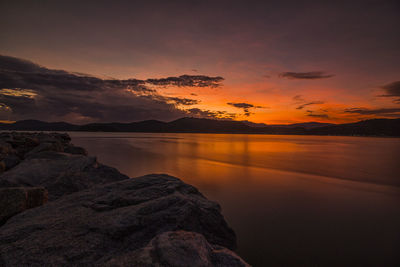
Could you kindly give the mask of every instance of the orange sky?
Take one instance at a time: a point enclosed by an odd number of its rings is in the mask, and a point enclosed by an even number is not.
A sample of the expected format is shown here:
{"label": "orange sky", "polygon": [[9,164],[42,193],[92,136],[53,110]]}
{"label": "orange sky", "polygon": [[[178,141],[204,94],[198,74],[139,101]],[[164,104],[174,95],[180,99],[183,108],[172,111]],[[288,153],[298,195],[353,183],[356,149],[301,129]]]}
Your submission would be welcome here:
{"label": "orange sky", "polygon": [[[118,1],[112,5],[100,1],[45,1],[40,3],[21,1],[2,1],[0,54],[28,60],[49,68],[89,74],[106,79],[139,79],[177,77],[184,74],[192,75],[219,76],[224,78],[222,85],[216,88],[192,87],[152,86],[161,96],[186,98],[201,101],[193,105],[177,105],[178,109],[187,110],[197,108],[204,111],[216,111],[236,114],[235,119],[274,124],[312,121],[342,123],[372,118],[400,118],[400,21],[398,1],[282,1],[162,1]],[[116,113],[112,116],[92,117],[92,111],[70,107],[73,103],[67,94],[69,112],[49,112],[55,116],[47,117],[43,105],[49,104],[48,99],[40,104],[42,109],[35,117],[56,120],[64,119],[73,122],[109,120],[126,121],[127,106],[119,118]],[[23,106],[12,101],[3,90],[3,110],[14,105],[14,116],[2,115],[2,120],[28,118],[30,113]],[[152,107],[148,116],[132,116],[132,120],[145,118],[166,120],[185,115],[176,110],[169,116],[158,116]],[[105,109],[106,100],[97,94]],[[242,104],[255,106],[246,110]],[[44,100],[39,93],[34,99]],[[122,105],[130,104],[119,99]],[[133,113],[135,102],[129,110]]]}

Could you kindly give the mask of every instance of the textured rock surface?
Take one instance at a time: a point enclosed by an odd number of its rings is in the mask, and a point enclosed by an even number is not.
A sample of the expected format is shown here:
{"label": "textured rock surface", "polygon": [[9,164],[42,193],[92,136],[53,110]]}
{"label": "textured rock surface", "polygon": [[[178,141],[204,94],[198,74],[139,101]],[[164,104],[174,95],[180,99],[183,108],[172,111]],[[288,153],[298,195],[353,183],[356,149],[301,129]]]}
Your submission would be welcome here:
{"label": "textured rock surface", "polygon": [[64,195],[86,189],[94,185],[126,179],[129,178],[115,169],[98,163],[95,157],[88,157],[85,149],[75,146],[70,143],[70,138],[67,134],[53,133],[47,134],[41,133],[4,132],[0,134],[0,173],[4,172],[0,177],[0,187],[14,187],[41,186],[46,188],[49,193],[49,199],[52,200]]}
{"label": "textured rock surface", "polygon": [[144,267],[159,266],[174,266],[185,267],[189,265],[193,267],[224,266],[250,266],[234,253],[226,248],[208,243],[204,236],[195,232],[179,231],[173,232],[166,232],[158,235],[150,241],[148,245],[141,249],[131,252],[129,252],[111,260],[104,265],[109,266],[140,266]]}
{"label": "textured rock surface", "polygon": [[128,177],[120,173],[115,169],[98,163],[95,157],[90,157],[50,151],[35,153],[29,156],[19,164],[10,170],[4,173],[0,178],[0,186],[41,186],[46,188],[49,193],[49,199],[52,200],[64,195],[86,189],[94,185],[127,179]]}
{"label": "textured rock surface", "polygon": [[0,189],[0,225],[6,222],[6,220],[13,216],[26,210],[32,208],[43,205],[47,202],[48,198],[47,190],[43,188],[34,187],[30,187],[26,188],[20,187],[15,188],[11,187],[12,188],[4,188]]}
{"label": "textured rock surface", "polygon": [[[40,207],[26,211],[9,219],[0,229],[0,259],[6,266],[37,265],[55,265],[76,264],[93,265],[109,263],[118,265],[118,261],[125,262],[130,261],[130,253],[144,255],[143,249],[158,235],[170,231],[184,230],[201,234],[208,243],[233,249],[236,245],[234,232],[229,228],[221,214],[219,205],[208,200],[199,193],[197,189],[184,183],[178,179],[167,175],[149,175],[143,177],[97,186],[87,190],[66,196]],[[199,246],[198,254],[204,255],[201,250],[210,249],[208,257],[217,253],[218,247],[209,246],[205,243]],[[192,249],[200,241],[196,234],[187,246]],[[170,250],[173,245],[169,244],[166,249]],[[221,257],[227,257],[225,251]],[[165,251],[166,255],[171,252]]]}

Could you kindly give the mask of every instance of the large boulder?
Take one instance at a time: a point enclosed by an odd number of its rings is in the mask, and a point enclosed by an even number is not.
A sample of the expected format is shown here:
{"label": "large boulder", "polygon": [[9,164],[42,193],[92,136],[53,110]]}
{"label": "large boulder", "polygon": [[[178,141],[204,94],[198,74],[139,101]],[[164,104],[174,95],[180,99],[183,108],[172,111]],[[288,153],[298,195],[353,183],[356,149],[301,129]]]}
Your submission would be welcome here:
{"label": "large boulder", "polygon": [[4,224],[9,218],[28,209],[40,206],[46,203],[48,199],[48,195],[47,191],[43,188],[39,187],[32,187],[28,188],[20,187],[0,188],[0,225]]}
{"label": "large boulder", "polygon": [[[96,265],[127,266],[140,266],[140,261],[156,266],[170,266],[169,264],[176,263],[180,266],[208,266],[219,263],[223,266],[241,266],[242,262],[239,257],[229,250],[236,247],[235,233],[229,228],[220,212],[219,204],[208,200],[195,188],[173,177],[165,175],[149,175],[143,177],[130,179],[93,187],[89,189],[62,197],[43,206],[28,210],[9,219],[0,229],[0,265],[11,266],[60,266],[73,265],[92,266]],[[153,258],[152,251],[161,254],[159,259]],[[182,230],[190,233],[175,232]]]}
{"label": "large boulder", "polygon": [[49,199],[52,200],[64,195],[86,189],[94,185],[108,183],[129,178],[115,169],[98,163],[95,157],[89,157],[81,155],[74,155],[51,151],[40,152],[29,154],[27,158],[10,170],[3,173],[0,177],[0,187],[19,186],[41,186],[47,189],[49,193]]}
{"label": "large boulder", "polygon": [[202,234],[180,230],[178,231],[166,232],[158,235],[149,242],[144,248],[131,252],[126,253],[121,256],[112,259],[104,265],[109,266],[139,266],[143,267],[162,266],[166,266],[185,267],[189,265],[193,267],[230,266],[231,267],[244,267],[249,265],[243,261],[240,257],[230,250],[221,246],[209,244]]}

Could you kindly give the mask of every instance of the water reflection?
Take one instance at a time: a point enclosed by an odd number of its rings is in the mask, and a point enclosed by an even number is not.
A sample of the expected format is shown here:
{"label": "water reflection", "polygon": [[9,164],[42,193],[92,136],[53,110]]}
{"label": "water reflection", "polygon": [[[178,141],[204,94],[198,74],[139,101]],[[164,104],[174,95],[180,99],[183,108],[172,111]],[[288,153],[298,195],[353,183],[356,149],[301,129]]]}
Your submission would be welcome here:
{"label": "water reflection", "polygon": [[182,134],[71,133],[74,143],[86,147],[90,154],[97,155],[100,161],[117,168],[122,172],[132,177],[153,173],[166,173],[176,176],[197,187],[209,198],[220,202],[224,215],[237,234],[239,242],[239,254],[252,264],[259,266],[275,264],[279,265],[300,264],[310,265],[393,264],[397,259],[396,248],[400,247],[400,201],[400,182],[398,158],[400,154],[400,139],[335,137],[244,135]]}

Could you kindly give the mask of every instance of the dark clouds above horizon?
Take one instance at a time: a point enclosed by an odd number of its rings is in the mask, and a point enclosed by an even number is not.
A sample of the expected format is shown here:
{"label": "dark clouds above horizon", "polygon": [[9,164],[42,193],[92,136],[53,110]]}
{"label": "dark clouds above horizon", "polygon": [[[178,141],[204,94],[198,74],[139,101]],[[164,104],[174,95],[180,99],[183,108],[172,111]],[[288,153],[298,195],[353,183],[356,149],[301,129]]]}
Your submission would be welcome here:
{"label": "dark clouds above horizon", "polygon": [[[0,82],[5,85],[12,80],[14,93],[2,89],[2,119],[28,117],[29,115],[82,120],[123,120],[156,118],[166,120],[191,114],[196,116],[243,119],[267,124],[304,122],[314,120],[339,123],[386,115],[371,115],[343,112],[347,108],[364,107],[370,110],[397,108],[400,103],[398,85],[400,70],[400,2],[396,0],[358,0],[346,1],[282,0],[278,1],[238,0],[148,0],[144,1],[108,0],[14,0],[0,2],[0,54],[31,60],[44,66],[18,64],[16,70],[25,74],[12,75],[3,73]],[[226,103],[246,103],[269,108],[260,108],[232,105]],[[6,110],[5,102],[14,104],[13,114]],[[26,113],[31,106],[37,107],[33,113]],[[303,96],[303,102],[292,98],[298,95]],[[101,108],[97,115],[93,111],[96,105]],[[24,89],[16,92],[15,87]]]}
{"label": "dark clouds above horizon", "polygon": [[0,113],[3,119],[16,120],[29,118],[53,121],[62,120],[73,122],[94,122],[99,121],[114,122],[129,122],[150,119],[170,120],[185,116],[193,116],[204,115],[215,118],[231,118],[232,114],[224,117],[224,113],[211,112],[194,109],[182,110],[179,106],[191,106],[199,103],[199,100],[181,97],[170,97],[159,94],[153,86],[166,86],[170,85],[192,87],[219,87],[223,78],[198,75],[193,76],[185,75],[160,79],[140,80],[136,79],[118,80],[106,80],[82,74],[79,75],[60,70],[53,70],[45,68],[28,61],[0,55]]}

